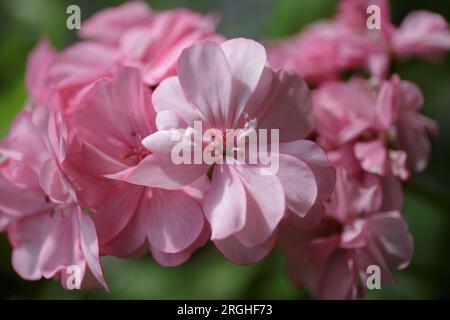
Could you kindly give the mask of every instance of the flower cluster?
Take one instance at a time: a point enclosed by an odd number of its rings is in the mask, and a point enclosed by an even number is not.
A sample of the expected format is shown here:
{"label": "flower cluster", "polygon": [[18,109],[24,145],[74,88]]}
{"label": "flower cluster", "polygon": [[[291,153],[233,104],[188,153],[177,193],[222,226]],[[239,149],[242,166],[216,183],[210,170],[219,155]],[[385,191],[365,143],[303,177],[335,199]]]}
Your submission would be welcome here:
{"label": "flower cluster", "polygon": [[[412,174],[425,170],[430,152],[429,136],[436,133],[438,124],[418,112],[425,102],[421,91],[414,83],[402,80],[397,74],[389,75],[391,60],[414,56],[431,58],[443,55],[450,47],[450,33],[446,22],[440,15],[423,11],[410,13],[398,29],[390,21],[388,0],[344,0],[339,3],[338,13],[332,20],[314,24],[295,37],[268,45],[269,59],[273,65],[294,70],[315,86],[312,95],[314,106],[315,129],[311,139],[317,142],[326,152],[331,165],[336,171],[336,183],[332,196],[327,203],[324,218],[313,228],[306,228],[292,219],[284,221],[280,228],[280,245],[286,253],[288,261],[288,274],[293,283],[307,285],[314,297],[326,299],[352,299],[363,296],[367,289],[370,266],[377,266],[381,272],[381,283],[386,284],[396,283],[392,270],[406,268],[412,259],[413,242],[405,220],[402,216],[403,194],[402,182],[408,180]],[[377,5],[381,14],[381,29],[369,30],[366,25],[367,16],[366,9],[373,4]],[[344,73],[351,74],[350,81],[341,80]]]}
{"label": "flower cluster", "polygon": [[[313,25],[296,37],[264,46],[250,39],[226,39],[215,32],[216,19],[183,9],[157,12],[140,2],[131,2],[99,12],[83,23],[79,34],[82,40],[59,52],[54,51],[47,40],[41,40],[29,57],[25,80],[30,99],[16,118],[8,135],[0,143],[0,231],[5,231],[13,248],[12,265],[24,280],[59,279],[63,287],[72,289],[69,277],[74,265],[79,271],[78,287],[88,288],[100,285],[108,290],[100,260],[101,255],[130,258],[150,253],[162,266],[180,266],[209,241],[228,259],[238,264],[256,263],[264,258],[278,245],[286,254],[289,276],[296,285],[305,284],[316,298],[357,298],[366,291],[367,267],[374,265],[380,267],[382,283],[395,283],[392,269],[407,267],[412,257],[412,238],[401,212],[403,192],[401,183],[426,167],[430,148],[428,136],[437,130],[436,123],[418,113],[424,102],[419,87],[388,72],[391,59],[412,56],[437,57],[450,47],[450,34],[446,22],[438,15],[426,12],[411,13],[398,29],[390,23],[387,1],[343,0],[333,21]],[[373,2],[382,8],[382,30],[366,29],[366,7]],[[174,162],[174,155],[182,151],[183,157],[194,161]],[[350,81],[339,81],[343,73],[355,71]],[[360,67],[366,68],[370,76],[357,75]],[[268,133],[266,139],[255,142],[258,133]],[[207,131],[199,132],[198,123]],[[305,80],[316,87],[312,91]]]}

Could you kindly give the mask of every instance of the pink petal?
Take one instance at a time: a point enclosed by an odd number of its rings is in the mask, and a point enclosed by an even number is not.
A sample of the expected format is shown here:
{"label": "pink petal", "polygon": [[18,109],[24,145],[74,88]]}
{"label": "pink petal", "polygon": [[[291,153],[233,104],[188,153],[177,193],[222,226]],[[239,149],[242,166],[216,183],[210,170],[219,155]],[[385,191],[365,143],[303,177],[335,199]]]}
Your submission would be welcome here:
{"label": "pink petal", "polygon": [[159,251],[155,248],[151,248],[152,256],[157,262],[163,266],[171,267],[180,265],[186,262],[190,258],[194,251],[201,247],[205,245],[209,239],[210,233],[209,227],[205,223],[203,229],[203,230],[197,239],[186,249],[178,253],[173,253],[171,254]]}
{"label": "pink petal", "polygon": [[171,155],[161,155],[153,154],[148,156],[136,166],[114,174],[106,175],[109,178],[128,182],[134,184],[144,186],[173,190],[178,189],[194,181],[207,172],[207,166],[203,164],[194,164],[190,165],[182,164],[178,165],[174,164],[170,156]]}
{"label": "pink petal", "polygon": [[233,108],[229,112],[234,119],[232,122],[233,124],[238,121],[242,111],[246,105],[250,97],[256,88],[260,79],[266,63],[266,55],[264,47],[258,43],[248,39],[239,38],[230,40],[220,44],[227,60],[233,79],[233,93],[232,97],[235,99],[232,103]]}
{"label": "pink petal", "polygon": [[386,172],[387,166],[387,153],[386,149],[381,140],[376,140],[371,142],[360,142],[356,143],[354,147],[355,155],[361,162],[361,166],[365,171],[379,175],[383,176]]}
{"label": "pink petal", "polygon": [[211,186],[204,201],[203,207],[206,218],[210,224],[212,233],[211,240],[222,240],[236,233],[244,228],[246,222],[247,208],[247,202],[245,189],[238,173],[228,165],[218,165],[214,167]]}
{"label": "pink petal", "polygon": [[53,202],[60,203],[64,203],[69,202],[76,201],[75,191],[70,184],[53,158],[49,160],[43,164],[40,174],[40,183],[43,190],[51,199]]}
{"label": "pink petal", "polygon": [[[314,175],[311,169],[303,162],[297,158],[286,154],[279,154],[280,168],[277,175],[283,187],[286,198],[286,207],[301,217],[304,217],[308,211],[314,204],[317,198],[318,193],[318,189]],[[270,188],[269,184],[266,188]],[[262,178],[269,178],[265,176]]]}
{"label": "pink petal", "polygon": [[187,100],[179,81],[177,77],[170,77],[163,81],[154,92],[152,96],[153,105],[158,114],[164,111],[168,111],[173,112],[182,118],[186,124],[191,125],[196,120],[201,120],[201,113]]}
{"label": "pink petal", "polygon": [[15,271],[23,278],[27,280],[38,280],[43,276],[39,263],[42,247],[53,227],[56,219],[52,219],[50,212],[32,216],[31,217],[20,221],[19,223],[15,224],[9,234],[10,241],[13,247],[12,260],[12,264]]}
{"label": "pink petal", "polygon": [[39,41],[38,45],[33,50],[30,54],[27,63],[25,80],[28,92],[37,103],[46,103],[52,93],[51,91],[51,87],[48,82],[48,71],[54,60],[56,55],[47,38]]}
{"label": "pink petal", "polygon": [[372,233],[372,237],[377,239],[380,248],[389,265],[389,266],[401,269],[406,268],[411,261],[413,253],[413,240],[405,220],[397,210],[389,212],[372,215],[367,219],[368,223],[368,227]]}
{"label": "pink petal", "polygon": [[[261,175],[258,167],[254,166],[240,166],[236,168],[244,187],[247,205],[246,212],[245,226],[235,235],[236,239],[242,244],[246,246],[253,247],[264,243],[273,233],[284,215],[285,209],[285,196],[282,184],[278,176],[272,175]],[[268,192],[271,197],[266,197]],[[283,166],[282,162],[279,166]]]}
{"label": "pink petal", "polygon": [[79,209],[78,213],[80,238],[80,243],[83,254],[87,264],[90,270],[99,283],[104,287],[106,291],[109,291],[108,286],[105,281],[102,268],[100,264],[99,253],[99,246],[95,226],[91,218],[86,215]]}
{"label": "pink petal", "polygon": [[100,244],[103,245],[110,241],[120,233],[130,222],[130,221],[136,213],[139,207],[139,204],[145,191],[145,188],[138,186],[134,186],[124,183],[115,188],[105,199],[92,218],[96,226],[97,233]]}
{"label": "pink petal", "polygon": [[279,129],[280,142],[287,142],[304,138],[311,132],[313,125],[312,102],[308,87],[304,81],[296,75],[288,72],[282,71],[275,72],[271,71],[266,71],[263,75],[258,87],[252,96],[247,106],[244,110],[248,115],[250,119],[256,118],[258,120],[257,124],[259,129]]}
{"label": "pink petal", "polygon": [[154,247],[158,250],[167,253],[177,253],[186,249],[196,240],[203,228],[204,220],[203,211],[201,207],[197,202],[182,191],[152,190],[152,196],[149,213],[149,227],[147,233],[147,237],[152,247]]}
{"label": "pink petal", "polygon": [[233,116],[230,112],[230,105],[233,100],[232,91],[233,81],[231,71],[224,53],[221,48],[217,43],[211,41],[207,41],[192,46],[184,50],[181,54],[178,60],[177,71],[179,80],[187,99],[192,102],[211,126],[218,129],[224,129],[230,127],[229,124]]}
{"label": "pink petal", "polygon": [[151,10],[146,3],[139,1],[130,1],[117,7],[104,9],[95,14],[85,21],[83,23],[79,33],[82,38],[99,40],[99,41],[111,43],[116,43],[125,31],[137,25],[143,24],[150,20],[153,14]]}
{"label": "pink petal", "polygon": [[331,166],[325,153],[318,144],[308,140],[298,140],[298,141],[287,143],[282,143],[279,148],[280,152],[286,154],[296,157],[305,163],[313,173],[317,184],[317,195],[318,199],[326,200],[330,197],[333,190],[336,178],[335,175],[335,171]]}
{"label": "pink petal", "polygon": [[237,264],[244,265],[255,263],[260,261],[266,257],[274,247],[276,238],[276,234],[274,234],[263,243],[259,245],[252,247],[248,247],[239,242],[233,235],[229,237],[221,240],[215,240],[214,243],[216,247],[220,250],[223,255],[232,261]]}

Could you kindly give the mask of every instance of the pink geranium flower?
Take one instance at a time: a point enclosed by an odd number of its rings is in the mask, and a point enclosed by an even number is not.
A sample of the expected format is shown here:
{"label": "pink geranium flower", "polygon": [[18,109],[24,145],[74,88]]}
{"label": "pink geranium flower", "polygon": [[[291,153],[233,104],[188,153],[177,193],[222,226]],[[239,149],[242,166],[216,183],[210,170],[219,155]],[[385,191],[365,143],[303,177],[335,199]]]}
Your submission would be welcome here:
{"label": "pink geranium flower", "polygon": [[377,187],[366,185],[349,176],[345,170],[338,168],[336,188],[327,209],[326,215],[320,226],[313,230],[299,232],[288,219],[280,228],[280,245],[287,254],[288,264],[288,276],[295,285],[305,284],[310,289],[313,296],[320,299],[353,299],[363,296],[367,290],[368,266],[374,266],[379,267],[382,284],[391,284],[396,282],[392,273],[392,269],[402,269],[408,266],[411,260],[413,251],[413,242],[406,223],[397,208],[392,207],[389,211],[380,211],[380,203],[377,199]]}
{"label": "pink geranium flower", "polygon": [[329,152],[347,144],[352,146],[354,155],[359,162],[362,169],[368,172],[383,176],[392,174],[404,180],[408,178],[410,171],[416,172],[424,169],[428,159],[430,148],[428,136],[436,131],[436,124],[431,120],[421,115],[417,111],[423,104],[423,98],[419,88],[407,81],[400,81],[399,76],[393,76],[391,80],[373,84],[369,82],[355,79],[347,83],[335,82],[327,83],[317,89],[314,93],[317,139]]}
{"label": "pink geranium flower", "polygon": [[[233,39],[220,45],[214,42],[203,42],[186,49],[180,56],[177,66],[178,76],[163,81],[153,94],[153,103],[158,113],[156,121],[159,130],[144,139],[143,144],[156,156],[142,160],[138,165],[113,176],[114,178],[140,185],[176,189],[199,178],[209,175],[211,182],[203,203],[203,209],[211,228],[211,238],[219,249],[229,258],[238,263],[249,263],[262,259],[274,245],[276,227],[283,217],[287,208],[304,218],[312,207],[328,197],[332,187],[333,173],[322,150],[312,142],[302,140],[312,129],[311,103],[306,85],[296,76],[282,71],[274,72],[268,67],[264,48],[254,41],[243,39]],[[172,140],[171,136],[175,131],[188,138],[196,135],[194,123],[198,119],[206,129],[216,129],[220,132],[210,142],[204,141],[195,147],[208,147],[224,144],[226,129],[239,129],[242,134],[238,140],[254,129],[280,129],[279,170],[277,174],[261,175],[261,165],[241,163],[208,165],[204,162],[197,164],[175,164],[169,155],[178,142]],[[226,152],[226,158],[234,159],[236,145],[234,141]]]}
{"label": "pink geranium flower", "polygon": [[82,97],[89,89],[89,85],[101,78],[111,78],[121,66],[131,66],[138,67],[143,75],[143,81],[150,86],[155,86],[166,77],[174,75],[177,58],[183,49],[198,41],[205,39],[213,39],[221,42],[223,38],[214,32],[217,22],[210,16],[204,16],[185,9],[178,9],[159,12],[152,11],[142,2],[130,2],[116,8],[101,11],[83,23],[80,34],[85,40],[76,43],[57,53],[50,47],[47,41],[42,40],[30,55],[27,71],[27,85],[33,100],[38,103],[45,104],[72,112],[73,107],[78,104]]}
{"label": "pink geranium flower", "polygon": [[77,185],[73,183],[73,178],[61,170],[67,155],[77,143],[67,130],[60,114],[43,107],[29,107],[19,114],[7,138],[0,142],[0,152],[8,158],[0,165],[0,229],[6,229],[13,248],[12,264],[18,274],[26,280],[37,280],[41,278],[61,278],[61,283],[66,289],[71,266],[78,266],[83,286],[89,286],[93,279],[107,289],[99,259],[96,230],[90,216],[83,212],[77,197]]}
{"label": "pink geranium flower", "polygon": [[[93,217],[99,236],[101,254],[127,257],[151,251],[156,260],[165,265],[175,265],[186,261],[194,250],[203,245],[208,240],[209,232],[201,206],[203,191],[208,182],[206,178],[198,181],[192,186],[184,186],[178,190],[168,190],[144,187],[102,178],[104,185],[92,185],[90,181],[81,181],[80,184],[91,190],[100,198],[95,201]],[[139,70],[135,68],[125,67],[120,69],[111,80],[98,80],[85,95],[77,107],[77,111],[68,117],[68,122],[82,145],[79,153],[71,155],[71,162],[79,163],[77,170],[87,173],[95,177],[102,177],[117,173],[147,161],[151,161],[154,157],[141,143],[142,138],[155,132],[154,113],[150,100],[151,92],[143,86]]]}
{"label": "pink geranium flower", "polygon": [[[391,21],[389,0],[343,0],[339,2],[336,16],[329,20],[314,24],[291,38],[268,44],[269,59],[273,65],[295,71],[301,75],[307,80],[316,83],[336,79],[346,71],[353,71],[359,68],[363,68],[379,79],[385,79],[389,73],[391,60],[397,58],[418,57],[433,58],[441,56],[450,49],[450,32],[447,23],[443,17],[435,13],[424,11],[411,12],[405,19],[398,29]],[[367,9],[375,4],[379,9],[379,14],[380,29],[374,28],[369,29],[367,23],[369,16]]]}

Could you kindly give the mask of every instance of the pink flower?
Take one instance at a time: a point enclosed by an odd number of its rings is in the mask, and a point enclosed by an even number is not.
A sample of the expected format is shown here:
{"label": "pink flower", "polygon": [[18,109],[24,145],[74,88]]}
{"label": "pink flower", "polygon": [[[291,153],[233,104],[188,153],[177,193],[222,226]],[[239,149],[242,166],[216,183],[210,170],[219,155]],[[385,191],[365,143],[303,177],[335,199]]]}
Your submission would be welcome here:
{"label": "pink flower", "polygon": [[327,209],[326,216],[319,227],[309,232],[299,231],[287,220],[280,229],[280,245],[287,254],[288,264],[288,276],[295,285],[305,284],[310,289],[313,296],[320,299],[353,299],[363,296],[367,289],[368,267],[373,266],[379,267],[382,284],[391,284],[396,282],[391,270],[406,268],[411,260],[413,251],[413,242],[406,223],[400,213],[394,208],[384,212],[380,211],[380,202],[376,200],[376,187],[364,185],[347,175],[346,170],[338,169],[336,188]]}
{"label": "pink flower", "polygon": [[166,77],[174,75],[175,71],[176,60],[183,49],[200,40],[207,39],[222,41],[222,38],[213,32],[216,25],[215,20],[185,9],[179,9],[160,12],[153,12],[142,2],[132,2],[113,9],[107,9],[98,13],[83,23],[81,34],[86,40],[74,44],[58,53],[54,52],[44,39],[30,55],[27,71],[27,83],[31,96],[36,103],[47,104],[64,110],[68,113],[73,112],[74,106],[78,104],[93,82],[102,78],[111,78],[117,71],[120,66],[131,66],[138,67],[143,75],[143,81],[150,86],[155,86]]}
{"label": "pink flower", "polygon": [[[342,0],[338,8],[337,23],[351,28],[353,32],[363,34],[377,45],[382,50],[367,52],[367,59],[365,63],[366,68],[375,76],[383,79],[387,77],[389,69],[390,61],[393,57],[400,58],[416,57],[435,58],[441,56],[450,49],[450,34],[447,22],[441,15],[426,11],[415,11],[408,14],[398,28],[391,22],[390,5],[388,0]],[[367,11],[368,5],[377,5],[380,9],[380,30],[377,29],[369,30],[366,25],[368,16]]]}
{"label": "pink flower", "polygon": [[395,53],[400,57],[406,57],[415,56],[433,58],[437,58],[443,55],[446,51],[450,50],[450,33],[447,21],[440,15],[435,13],[424,11],[414,11],[407,15],[398,29],[393,36],[392,43]]}
{"label": "pink flower", "polygon": [[144,83],[150,86],[156,86],[163,80],[168,77],[176,74],[176,62],[182,50],[199,41],[206,40],[206,39],[220,42],[224,39],[213,32],[218,22],[211,16],[203,16],[185,9],[177,9],[175,10],[165,11],[155,14],[150,26],[144,26],[133,28],[123,34],[118,48],[120,64],[125,65],[139,67],[142,71]]}
{"label": "pink flower", "polygon": [[[203,209],[211,228],[211,238],[222,253],[233,261],[243,264],[257,261],[265,257],[274,245],[276,228],[283,217],[287,208],[303,218],[315,204],[327,198],[331,192],[334,173],[330,167],[322,150],[312,142],[302,140],[312,129],[311,103],[307,87],[298,77],[282,71],[274,72],[268,67],[264,48],[254,41],[243,39],[233,39],[220,45],[214,42],[202,42],[183,51],[177,63],[178,76],[164,80],[153,94],[153,103],[157,112],[156,123],[159,130],[144,139],[143,144],[155,156],[146,158],[135,166],[111,177],[139,185],[176,189],[207,175],[211,178],[211,185],[208,189],[203,204]],[[173,141],[172,134],[177,133],[190,139],[198,135],[194,128],[196,119],[207,129],[217,129],[215,135],[188,149],[195,152],[196,148],[212,147],[220,159],[236,160],[235,155],[244,149],[237,148],[239,140],[258,129],[280,129],[279,170],[277,174],[261,175],[262,163],[250,164],[239,162],[232,164],[216,162],[210,166],[203,161],[198,164],[175,164],[170,155],[172,149],[186,141]],[[225,142],[227,129],[237,129],[240,133],[236,140]],[[214,149],[218,145],[227,145],[226,151]],[[222,159],[222,151],[227,154]]]}
{"label": "pink flower", "polygon": [[[343,0],[339,2],[337,15],[330,20],[314,24],[292,38],[268,44],[269,59],[274,66],[294,70],[307,80],[316,83],[337,79],[346,71],[352,71],[362,67],[367,70],[375,77],[379,79],[385,79],[388,75],[392,58],[401,58],[414,56],[435,58],[444,54],[450,47],[450,35],[447,24],[444,18],[437,14],[425,11],[411,12],[398,29],[391,21],[389,1],[385,0]],[[378,16],[373,12],[368,13],[368,8],[374,5],[379,8],[380,28],[368,28],[369,15]]]}
{"label": "pink flower", "polygon": [[114,174],[148,161],[154,161],[155,156],[141,145],[141,140],[154,132],[155,128],[153,108],[150,101],[151,92],[143,86],[139,70],[135,68],[123,67],[109,80],[105,79],[97,81],[82,99],[75,112],[68,117],[68,123],[76,132],[82,146],[79,153],[71,155],[70,161],[80,164],[77,170],[102,179],[103,185],[92,185],[89,181],[79,182],[99,197],[89,202],[98,204],[92,208],[95,212],[93,219],[98,232],[101,254],[128,257],[151,250],[156,260],[165,265],[175,265],[186,261],[197,248],[204,245],[209,236],[209,230],[204,218],[201,203],[205,186],[208,182],[206,178],[198,181],[191,186],[187,185],[179,190],[167,190],[139,186],[108,179],[104,177]]}
{"label": "pink flower", "polygon": [[308,82],[319,83],[329,80],[337,80],[343,71],[355,68],[364,64],[367,57],[367,52],[372,51],[378,51],[377,46],[362,35],[354,32],[350,29],[334,22],[319,22],[310,26],[294,37],[277,42],[267,44],[268,55],[270,63],[277,68],[283,68],[297,72],[301,76],[305,78]]}
{"label": "pink flower", "polygon": [[18,274],[26,280],[37,280],[41,278],[60,278],[62,285],[67,289],[71,266],[76,266],[79,270],[83,286],[90,286],[93,279],[108,290],[99,261],[97,237],[95,227],[91,219],[80,207],[77,196],[77,185],[73,183],[72,177],[66,174],[62,169],[66,157],[76,143],[67,130],[60,114],[43,107],[28,108],[19,114],[7,138],[0,143],[0,152],[8,159],[0,165],[0,229],[6,229],[13,248],[12,264]]}
{"label": "pink flower", "polygon": [[404,180],[409,177],[409,171],[420,171],[425,168],[430,150],[428,135],[436,131],[436,125],[433,121],[417,113],[418,109],[423,105],[423,98],[419,89],[412,83],[400,80],[396,75],[389,81],[383,81],[377,84],[355,79],[347,83],[333,82],[327,83],[318,88],[314,93],[317,139],[327,150],[331,151],[346,145],[352,145],[353,153],[363,170],[382,176],[393,174]]}

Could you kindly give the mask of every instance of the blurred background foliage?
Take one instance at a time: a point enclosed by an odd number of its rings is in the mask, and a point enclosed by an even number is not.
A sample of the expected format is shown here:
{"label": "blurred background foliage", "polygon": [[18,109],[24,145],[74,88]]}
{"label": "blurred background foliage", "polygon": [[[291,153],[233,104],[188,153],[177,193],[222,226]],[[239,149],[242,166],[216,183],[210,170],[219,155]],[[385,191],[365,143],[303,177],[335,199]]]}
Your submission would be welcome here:
{"label": "blurred background foliage", "polygon": [[[197,252],[188,263],[176,268],[165,268],[158,265],[148,256],[132,260],[121,260],[113,258],[102,259],[111,291],[108,295],[102,290],[67,292],[60,288],[59,283],[52,281],[27,282],[21,279],[12,269],[10,263],[11,251],[5,235],[0,235],[0,298],[19,299],[23,298],[52,299],[110,298],[117,299],[242,299],[246,298],[287,299],[300,299],[309,297],[306,291],[293,288],[284,275],[284,260],[279,252],[274,252],[259,264],[245,267],[233,265],[210,246]],[[424,91],[426,102],[423,112],[440,123],[440,134],[433,142],[432,160],[427,171],[417,176],[406,185],[406,195],[404,211],[415,240],[415,253],[413,262],[406,270],[398,273],[399,285],[387,286],[368,294],[368,299],[388,298],[399,299],[450,298],[450,213],[450,169],[450,54],[440,63],[415,60],[395,65],[395,70],[403,78],[416,82]],[[14,117],[27,99],[23,81],[27,55],[40,37],[48,37],[56,48],[62,48],[76,40],[76,33],[65,28],[66,8],[71,4],[80,5],[83,20],[102,8],[119,4],[123,1],[105,0],[90,1],[86,0],[0,0],[0,138],[6,134]],[[260,40],[274,39],[296,33],[308,23],[332,16],[337,1],[329,0],[149,0],[154,9],[169,9],[181,6],[202,12],[219,12],[223,18],[218,31],[229,37],[243,36]],[[408,12],[417,9],[425,9],[438,12],[450,20],[450,1],[391,0],[394,21],[398,24]]]}

